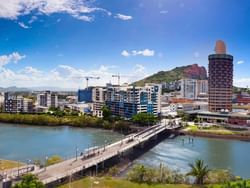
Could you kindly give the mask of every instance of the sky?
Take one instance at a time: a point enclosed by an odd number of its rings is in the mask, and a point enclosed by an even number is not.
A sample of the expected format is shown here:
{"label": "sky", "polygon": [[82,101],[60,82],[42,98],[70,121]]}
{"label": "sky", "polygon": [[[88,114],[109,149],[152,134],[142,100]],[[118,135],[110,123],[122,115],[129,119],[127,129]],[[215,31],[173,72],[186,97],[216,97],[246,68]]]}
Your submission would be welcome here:
{"label": "sky", "polygon": [[104,85],[108,82],[117,84],[117,78],[113,78],[112,75],[121,74],[121,82],[130,82],[141,79],[156,72],[169,70],[177,66],[189,65],[195,63],[207,67],[208,63],[208,55],[213,53],[216,40],[224,40],[227,46],[227,52],[234,56],[234,85],[243,87],[250,86],[250,0],[245,0],[109,0],[0,0],[0,87],[7,87],[11,86],[26,87],[46,86],[68,88],[86,88],[85,76],[100,77],[100,79],[91,79],[88,85]]}

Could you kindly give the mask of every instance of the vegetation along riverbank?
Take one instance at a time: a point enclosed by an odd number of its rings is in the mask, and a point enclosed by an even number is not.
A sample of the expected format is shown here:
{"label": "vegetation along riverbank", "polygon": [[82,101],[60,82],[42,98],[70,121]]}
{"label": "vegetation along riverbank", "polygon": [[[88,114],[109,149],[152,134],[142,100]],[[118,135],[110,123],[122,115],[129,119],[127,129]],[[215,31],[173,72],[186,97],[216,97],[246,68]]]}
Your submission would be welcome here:
{"label": "vegetation along riverbank", "polygon": [[138,114],[133,117],[130,121],[125,120],[119,117],[112,116],[109,109],[104,108],[103,111],[104,118],[99,118],[94,116],[86,115],[76,112],[61,111],[57,109],[51,109],[48,113],[30,114],[25,114],[19,113],[15,114],[5,113],[0,113],[0,122],[4,123],[25,124],[29,125],[48,126],[66,126],[64,125],[75,127],[90,127],[95,128],[112,129],[121,133],[126,134],[133,132],[141,128],[146,125],[152,125],[157,122],[157,118],[150,114]]}
{"label": "vegetation along riverbank", "polygon": [[213,125],[215,126],[204,127],[196,125],[190,125],[185,128],[181,130],[180,131],[181,134],[196,136],[202,137],[213,138],[226,139],[230,139],[246,141],[250,141],[250,132],[248,129],[244,128],[236,128],[223,126],[219,126]]}
{"label": "vegetation along riverbank", "polygon": [[201,160],[195,160],[194,164],[190,164],[190,171],[185,174],[181,173],[177,170],[172,170],[161,163],[158,168],[149,167],[142,165],[136,165],[128,172],[127,177],[123,178],[117,178],[114,173],[112,176],[88,177],[62,185],[61,188],[68,187],[78,188],[79,187],[90,187],[101,188],[105,187],[112,188],[151,188],[161,188],[165,187],[172,188],[201,188],[199,187],[208,188],[229,188],[234,187],[236,188],[250,185],[250,182],[242,180],[238,177],[234,176],[229,170],[217,169],[211,169]]}
{"label": "vegetation along riverbank", "polygon": [[19,167],[24,165],[24,163],[22,163],[15,161],[0,159],[0,171],[1,171],[14,168]]}

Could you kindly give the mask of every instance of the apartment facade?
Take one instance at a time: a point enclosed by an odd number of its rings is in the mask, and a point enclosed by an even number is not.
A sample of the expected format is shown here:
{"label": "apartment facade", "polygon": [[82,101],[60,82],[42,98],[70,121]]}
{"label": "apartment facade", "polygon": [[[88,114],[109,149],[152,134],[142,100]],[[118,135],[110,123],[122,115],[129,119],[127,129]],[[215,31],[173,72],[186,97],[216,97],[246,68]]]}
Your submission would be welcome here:
{"label": "apartment facade", "polygon": [[208,94],[208,80],[204,80],[190,79],[181,79],[180,82],[181,92],[180,90],[181,98],[192,99],[194,100],[202,98],[206,98]]}
{"label": "apartment facade", "polygon": [[161,85],[153,84],[147,84],[143,87],[128,86],[114,87],[107,87],[107,95],[106,104],[109,108],[111,111],[113,115],[129,118],[138,113],[150,113],[155,115],[156,116],[161,112],[160,108],[161,108],[160,102],[161,100]]}
{"label": "apartment facade", "polygon": [[92,89],[92,93],[93,109],[93,115],[99,117],[103,117],[102,107],[105,105],[106,100],[106,96],[107,92],[106,94],[107,89],[104,87],[96,87]]}
{"label": "apartment facade", "polygon": [[228,54],[226,54],[226,49],[225,45],[223,41],[217,41],[216,45],[216,49],[219,49],[222,45],[223,49],[224,50],[216,50],[216,54],[212,54],[208,56],[209,62],[209,102],[209,111],[214,112],[218,112],[222,110],[232,111],[232,105],[233,83],[233,56]]}
{"label": "apartment facade", "polygon": [[34,112],[33,103],[32,99],[28,99],[21,96],[17,96],[13,94],[7,93],[5,93],[4,96],[4,111],[8,113],[32,113]]}
{"label": "apartment facade", "polygon": [[37,105],[38,107],[42,107],[51,108],[49,107],[57,108],[58,106],[58,95],[55,93],[53,93],[49,91],[46,91],[37,95]]}

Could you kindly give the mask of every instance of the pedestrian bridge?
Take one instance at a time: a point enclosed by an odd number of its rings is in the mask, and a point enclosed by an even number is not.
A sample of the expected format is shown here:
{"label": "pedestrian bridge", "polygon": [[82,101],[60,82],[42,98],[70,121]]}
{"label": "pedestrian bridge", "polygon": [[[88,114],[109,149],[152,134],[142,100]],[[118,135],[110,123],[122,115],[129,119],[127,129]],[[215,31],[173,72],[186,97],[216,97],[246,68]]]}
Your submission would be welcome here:
{"label": "pedestrian bridge", "polygon": [[43,168],[34,168],[34,171],[31,173],[34,174],[48,187],[54,187],[53,185],[61,182],[75,174],[80,173],[84,173],[89,169],[93,168],[97,171],[99,166],[104,166],[104,163],[112,158],[121,156],[125,153],[132,150],[136,147],[143,147],[143,145],[157,139],[160,134],[166,134],[181,127],[178,125],[171,125],[173,126],[165,125],[154,125],[156,126],[149,127],[138,133],[131,134],[120,140],[112,144],[100,147],[94,147],[86,151],[80,155],[76,155],[75,157],[53,165]]}

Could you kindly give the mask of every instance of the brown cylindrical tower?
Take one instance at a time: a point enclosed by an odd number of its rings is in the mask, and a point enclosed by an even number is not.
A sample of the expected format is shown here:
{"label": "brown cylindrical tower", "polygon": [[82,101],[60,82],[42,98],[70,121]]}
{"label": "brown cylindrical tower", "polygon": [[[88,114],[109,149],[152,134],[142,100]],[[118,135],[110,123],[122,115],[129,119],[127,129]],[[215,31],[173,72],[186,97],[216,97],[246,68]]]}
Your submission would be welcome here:
{"label": "brown cylindrical tower", "polygon": [[208,65],[209,73],[209,78],[208,82],[209,88],[209,99],[208,101],[209,111],[213,112],[226,111],[232,111],[232,103],[233,81],[233,56],[226,54],[226,47],[223,41],[217,41],[216,44],[215,50],[216,54],[212,54],[208,56],[209,62],[209,67]]}

